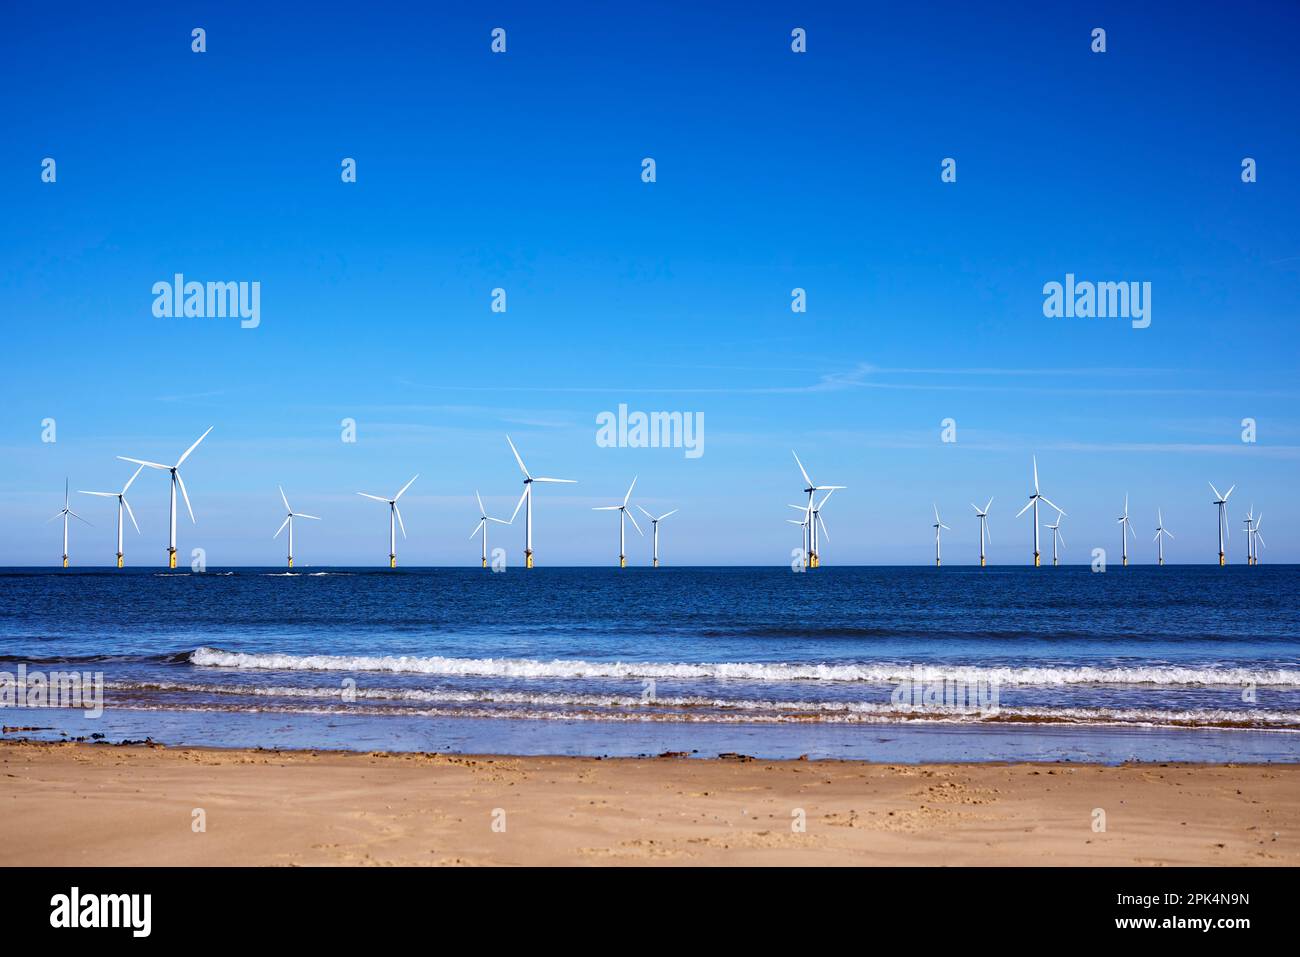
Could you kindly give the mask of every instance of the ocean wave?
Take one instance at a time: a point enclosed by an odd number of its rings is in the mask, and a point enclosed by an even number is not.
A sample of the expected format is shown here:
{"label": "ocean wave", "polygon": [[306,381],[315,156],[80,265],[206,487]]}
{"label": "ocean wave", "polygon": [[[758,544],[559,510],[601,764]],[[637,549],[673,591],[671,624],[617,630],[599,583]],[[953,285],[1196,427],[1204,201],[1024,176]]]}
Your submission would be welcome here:
{"label": "ocean wave", "polygon": [[233,652],[204,646],[190,653],[189,660],[193,665],[248,670],[315,671],[367,671],[433,675],[518,678],[731,679],[759,682],[809,681],[895,683],[907,680],[981,682],[1043,686],[1087,684],[1102,685],[1200,686],[1209,685],[1300,687],[1300,669],[1205,668],[1168,665],[1029,667],[956,665],[915,667],[910,663],[822,664],[803,663],[718,662],[714,663],[610,662],[556,659],[552,660],[394,656],[307,655]]}

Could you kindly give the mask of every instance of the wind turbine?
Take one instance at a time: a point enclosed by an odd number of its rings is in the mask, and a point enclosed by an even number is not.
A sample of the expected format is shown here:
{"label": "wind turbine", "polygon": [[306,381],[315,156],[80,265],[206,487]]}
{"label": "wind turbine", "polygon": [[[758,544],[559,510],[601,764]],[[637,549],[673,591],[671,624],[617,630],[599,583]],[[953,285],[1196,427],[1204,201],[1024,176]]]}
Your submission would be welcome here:
{"label": "wind turbine", "polygon": [[532,535],[533,526],[532,517],[532,487],[534,483],[556,483],[575,484],[576,480],[531,476],[508,435],[507,441],[524,476],[524,490],[511,518],[512,523],[521,506],[526,506],[526,534],[525,567],[531,569],[534,563],[533,558]]}
{"label": "wind turbine", "polygon": [[192,522],[196,523],[185,485],[178,469],[203,440],[214,428],[210,427],[180,456],[175,465],[170,466],[123,456],[117,458],[133,463],[170,473],[170,504],[168,556],[170,568],[176,568],[176,491],[179,486]]}
{"label": "wind turbine", "polygon": [[1255,521],[1252,504],[1246,517],[1243,521],[1247,538],[1248,554],[1248,565],[1254,565],[1256,562],[1256,555],[1254,537],[1255,525]]}
{"label": "wind turbine", "polygon": [[985,543],[987,532],[987,516],[993,499],[992,496],[982,511],[971,502],[971,506],[975,511],[979,520],[980,536],[980,564],[983,568],[986,564],[985,555]]}
{"label": "wind turbine", "polygon": [[1059,532],[1061,522],[1061,518],[1065,513],[1058,511],[1058,516],[1055,524],[1044,526],[1053,532],[1053,567],[1059,566],[1058,549],[1058,544],[1064,544],[1063,539]]}
{"label": "wind turbine", "polygon": [[800,510],[804,515],[803,520],[787,519],[787,522],[800,526],[802,539],[803,568],[807,568],[808,540],[808,531],[809,515],[804,506],[790,506]]}
{"label": "wind turbine", "polygon": [[1063,517],[1066,513],[1040,493],[1036,459],[1034,455],[1033,460],[1034,492],[1030,495],[1028,503],[1016,514],[1017,518],[1032,507],[1033,511],[1033,558],[1035,567],[1040,566],[1040,547],[1038,505],[1040,500],[1056,509]]}
{"label": "wind turbine", "polygon": [[1127,548],[1127,541],[1130,534],[1136,539],[1136,535],[1131,526],[1128,513],[1128,496],[1126,493],[1123,515],[1116,519],[1121,526],[1122,550],[1122,566],[1126,567],[1128,563]]}
{"label": "wind turbine", "polygon": [[653,556],[652,563],[652,567],[659,567],[658,546],[658,524],[665,519],[678,511],[680,509],[674,509],[656,518],[639,504],[638,506],[651,522],[652,526]]}
{"label": "wind turbine", "polygon": [[820,505],[814,506],[814,495],[816,491],[831,491],[846,488],[842,485],[820,486],[814,484],[798,457],[792,450],[793,455],[807,485],[803,490],[808,496],[807,511],[809,515],[809,526],[807,534],[808,542],[808,567],[815,568],[820,564],[818,549],[817,514],[821,506],[825,504],[825,498]]}
{"label": "wind turbine", "polygon": [[1252,532],[1255,540],[1255,564],[1258,565],[1260,560],[1259,546],[1267,547],[1262,537],[1259,530],[1262,521],[1262,513],[1254,520]]}
{"label": "wind turbine", "polygon": [[63,521],[63,542],[62,565],[65,569],[69,566],[68,545],[68,522],[69,516],[76,518],[89,526],[89,522],[70,509],[68,481],[65,477],[65,502],[63,508],[49,519],[46,523],[62,517]]}
{"label": "wind turbine", "polygon": [[941,529],[951,530],[951,528],[941,522],[937,508],[937,504],[934,505],[935,522],[933,526],[935,530],[936,540],[936,567],[941,566],[941,545],[940,541]]}
{"label": "wind turbine", "polygon": [[482,566],[485,570],[488,566],[487,555],[487,529],[490,522],[506,525],[511,523],[504,520],[488,516],[479,493],[476,490],[475,495],[480,509],[480,521],[469,535],[471,539],[482,530]]}
{"label": "wind turbine", "polygon": [[1226,511],[1226,504],[1229,497],[1235,489],[1235,484],[1230,487],[1227,493],[1220,494],[1212,483],[1208,483],[1215,496],[1213,503],[1218,507],[1218,539],[1219,545],[1218,560],[1221,567],[1226,564],[1226,539],[1229,533],[1229,529]]}
{"label": "wind turbine", "polygon": [[116,567],[122,568],[124,564],[123,521],[123,513],[124,509],[129,516],[138,533],[140,531],[134,515],[125,497],[126,492],[145,466],[140,465],[124,486],[120,492],[79,491],[83,494],[102,497],[116,498],[118,502]]}
{"label": "wind turbine", "polygon": [[396,558],[395,541],[396,527],[400,527],[404,538],[407,538],[397,502],[403,494],[418,477],[418,473],[405,484],[391,499],[362,492],[356,493],[361,496],[388,504],[390,508],[390,550],[389,554],[390,568],[396,568]]}
{"label": "wind turbine", "polygon": [[288,530],[287,543],[288,547],[287,560],[287,568],[293,568],[293,518],[301,518],[313,520],[321,520],[316,516],[304,513],[294,513],[291,508],[284,493],[282,486],[278,486],[287,514],[285,520],[272,538],[276,538],[287,526]]}
{"label": "wind turbine", "polygon": [[638,533],[643,535],[634,518],[628,511],[627,505],[637,480],[635,476],[621,505],[598,507],[594,507],[593,510],[612,510],[620,512],[620,531],[619,564],[620,568],[626,567],[625,548],[625,518],[631,519]]}
{"label": "wind turbine", "polygon": [[1158,545],[1158,565],[1163,566],[1164,562],[1163,553],[1163,537],[1167,535],[1172,539],[1174,534],[1163,527],[1162,511],[1158,508],[1158,521],[1155,538]]}

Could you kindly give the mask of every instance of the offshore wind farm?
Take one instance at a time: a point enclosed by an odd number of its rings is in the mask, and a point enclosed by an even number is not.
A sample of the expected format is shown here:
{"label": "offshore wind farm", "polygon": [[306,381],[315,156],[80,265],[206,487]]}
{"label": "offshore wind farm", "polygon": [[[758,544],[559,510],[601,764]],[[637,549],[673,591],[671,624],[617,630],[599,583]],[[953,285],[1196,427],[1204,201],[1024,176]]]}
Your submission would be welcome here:
{"label": "offshore wind farm", "polygon": [[[365,864],[678,863],[1211,864],[1300,864],[1300,387],[1296,386],[1300,135],[1277,91],[1300,89],[1300,6],[1198,6],[1183,18],[1139,3],[1064,13],[1050,6],[685,5],[592,10],[569,5],[361,7],[333,17],[294,1],[254,19],[237,6],[120,5],[107,14],[74,1],[69,12],[12,4],[2,69],[12,73],[0,163],[4,396],[0,433],[0,742],[0,862]],[[1017,929],[1034,906],[987,880],[1005,900],[988,914]]]}

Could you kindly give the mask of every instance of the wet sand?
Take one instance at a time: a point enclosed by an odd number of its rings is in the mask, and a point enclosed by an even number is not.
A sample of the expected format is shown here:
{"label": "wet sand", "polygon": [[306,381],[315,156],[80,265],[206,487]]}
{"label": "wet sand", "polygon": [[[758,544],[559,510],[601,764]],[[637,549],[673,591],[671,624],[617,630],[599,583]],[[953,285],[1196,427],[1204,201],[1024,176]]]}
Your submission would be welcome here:
{"label": "wet sand", "polygon": [[859,762],[660,758],[620,759],[272,751],[0,742],[0,866],[16,865],[1015,865],[1300,865],[1300,765],[1074,764],[883,765]]}

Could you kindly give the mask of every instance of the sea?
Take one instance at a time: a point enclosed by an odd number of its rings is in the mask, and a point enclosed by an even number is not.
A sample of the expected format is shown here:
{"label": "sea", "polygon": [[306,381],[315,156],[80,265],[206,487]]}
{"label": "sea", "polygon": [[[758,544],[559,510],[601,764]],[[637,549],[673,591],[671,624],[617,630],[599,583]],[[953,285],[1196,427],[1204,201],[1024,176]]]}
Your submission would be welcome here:
{"label": "sea", "polygon": [[[205,570],[0,568],[0,716],[4,738],[284,749],[630,756],[663,754],[869,760],[890,763],[997,761],[1295,762],[1300,759],[1300,565],[1115,567],[825,567],[810,569],[720,567],[483,569],[475,568],[241,568]],[[102,682],[101,708],[31,694],[54,671]]]}

